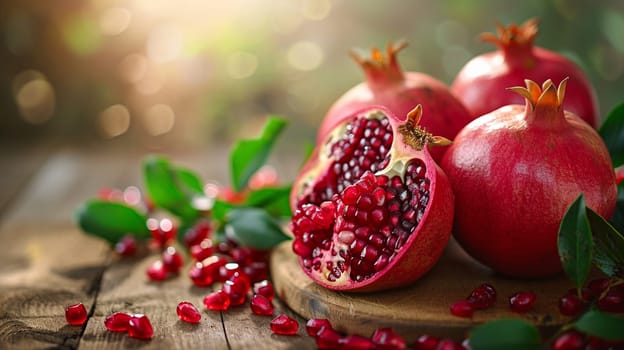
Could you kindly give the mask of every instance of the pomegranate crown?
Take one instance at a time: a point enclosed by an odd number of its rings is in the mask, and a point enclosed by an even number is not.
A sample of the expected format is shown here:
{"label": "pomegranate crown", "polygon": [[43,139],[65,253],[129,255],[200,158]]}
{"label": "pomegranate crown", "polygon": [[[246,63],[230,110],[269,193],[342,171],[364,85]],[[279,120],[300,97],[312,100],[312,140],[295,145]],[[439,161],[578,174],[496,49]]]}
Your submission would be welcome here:
{"label": "pomegranate crown", "polygon": [[423,149],[427,144],[437,146],[443,146],[450,145],[451,141],[441,136],[435,136],[428,132],[422,127],[419,124],[422,114],[422,107],[419,103],[415,108],[408,112],[406,122],[398,126],[398,131],[402,134],[404,143],[409,146],[419,151]]}
{"label": "pomegranate crown", "polygon": [[398,52],[407,46],[407,42],[404,40],[400,40],[394,43],[389,43],[386,48],[386,55],[383,54],[382,51],[377,48],[372,48],[371,51],[370,57],[364,57],[360,52],[360,50],[353,49],[349,51],[350,56],[360,65],[369,77],[375,79],[385,77],[386,79],[401,80],[403,79],[403,73],[398,63],[397,56]]}
{"label": "pomegranate crown", "polygon": [[517,24],[513,23],[506,27],[497,22],[496,24],[497,34],[491,33],[482,33],[480,36],[480,40],[492,43],[500,48],[504,48],[512,46],[523,47],[532,46],[534,40],[538,32],[538,18],[531,18],[519,26]]}
{"label": "pomegranate crown", "polygon": [[559,110],[563,104],[568,77],[564,78],[557,88],[551,79],[546,80],[541,87],[533,81],[528,79],[525,80],[526,87],[511,87],[507,89],[523,96],[533,109],[540,106],[547,107],[553,107]]}

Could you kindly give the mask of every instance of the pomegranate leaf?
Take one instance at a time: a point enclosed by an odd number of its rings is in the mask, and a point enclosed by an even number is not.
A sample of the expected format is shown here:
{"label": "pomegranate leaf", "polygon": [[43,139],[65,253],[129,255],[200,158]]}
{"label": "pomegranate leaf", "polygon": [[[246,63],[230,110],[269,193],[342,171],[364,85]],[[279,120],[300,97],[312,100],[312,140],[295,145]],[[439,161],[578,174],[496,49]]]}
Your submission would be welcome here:
{"label": "pomegranate leaf", "polygon": [[290,238],[283,231],[277,221],[268,214],[265,210],[257,208],[237,208],[231,210],[228,214],[226,223],[224,227],[226,237],[235,241],[244,246],[262,250],[269,249]]}
{"label": "pomegranate leaf", "polygon": [[149,195],[154,202],[156,206],[164,208],[185,221],[191,221],[195,219],[199,216],[199,211],[192,206],[192,199],[197,194],[197,177],[193,176],[191,172],[186,170],[176,169],[165,158],[153,156],[145,159],[143,165],[143,170],[144,180]]}
{"label": "pomegranate leaf", "polygon": [[569,206],[564,216],[559,229],[558,238],[558,251],[565,273],[575,282],[576,288],[580,291],[588,276],[591,266],[593,248],[593,244],[589,222],[587,217],[585,201],[582,194]]}
{"label": "pomegranate leaf", "polygon": [[600,311],[596,309],[592,309],[583,314],[574,324],[575,328],[579,331],[586,334],[610,341],[624,341],[624,317],[617,315]]}
{"label": "pomegranate leaf", "polygon": [[615,107],[609,114],[599,129],[599,133],[605,142],[611,156],[614,167],[617,167],[624,164],[624,103],[622,103]]}
{"label": "pomegranate leaf", "polygon": [[541,342],[540,333],[534,325],[525,321],[518,319],[500,319],[483,324],[475,328],[470,332],[469,339],[469,343],[472,350],[493,350],[497,349],[524,350],[540,349]]}
{"label": "pomegranate leaf", "polygon": [[611,224],[620,232],[624,232],[624,181],[618,185],[618,194],[615,211],[613,215],[610,220]]}
{"label": "pomegranate leaf", "polygon": [[178,179],[181,183],[186,189],[193,192],[197,194],[204,195],[203,188],[203,184],[201,180],[197,174],[188,169],[178,167],[173,169]]}
{"label": "pomegranate leaf", "polygon": [[214,201],[213,206],[211,210],[211,215],[212,219],[220,223],[225,221],[228,214],[232,209],[236,208],[236,205],[218,199]]}
{"label": "pomegranate leaf", "polygon": [[76,218],[81,229],[87,233],[104,239],[113,244],[127,234],[131,234],[138,238],[150,238],[150,233],[146,225],[147,218],[134,208],[121,203],[115,202],[97,200],[93,200],[82,205],[76,212]]}
{"label": "pomegranate leaf", "polygon": [[269,187],[256,190],[250,192],[247,197],[245,203],[247,206],[252,207],[263,208],[271,215],[275,217],[290,217],[292,214],[290,206],[290,198],[291,186],[285,186],[281,187]]}
{"label": "pomegranate leaf", "polygon": [[624,277],[624,236],[619,232],[602,217],[591,209],[587,207],[587,213],[592,233],[595,246],[593,259],[594,263],[602,272],[611,277],[616,276]]}
{"label": "pomegranate leaf", "polygon": [[238,192],[246,188],[249,180],[254,173],[263,165],[264,165],[277,138],[287,124],[286,120],[276,117],[270,117],[266,123],[260,137],[255,139],[247,139],[241,140],[235,144],[230,155],[230,169],[232,180],[233,189]]}

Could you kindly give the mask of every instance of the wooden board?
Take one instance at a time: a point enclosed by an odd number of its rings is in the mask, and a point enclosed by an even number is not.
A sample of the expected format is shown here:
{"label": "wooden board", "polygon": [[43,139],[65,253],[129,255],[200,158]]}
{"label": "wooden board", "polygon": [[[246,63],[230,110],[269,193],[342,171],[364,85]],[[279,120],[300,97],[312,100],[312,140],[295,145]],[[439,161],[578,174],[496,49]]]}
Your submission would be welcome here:
{"label": "wooden board", "polygon": [[[452,240],[437,265],[426,275],[411,286],[395,290],[364,294],[335,292],[324,288],[314,283],[303,273],[288,242],[281,245],[274,253],[271,260],[272,274],[277,293],[286,304],[304,318],[328,318],[337,330],[369,336],[378,327],[391,327],[411,343],[424,333],[461,340],[465,338],[469,329],[486,321],[506,317],[525,319],[539,326],[545,336],[551,334],[569,319],[558,312],[558,300],[573,284],[562,275],[552,279],[536,280],[522,280],[508,278],[494,274],[488,269],[472,259]],[[486,310],[477,310],[471,319],[456,317],[450,313],[449,308],[452,303],[466,297],[473,288],[485,282],[490,283],[497,289],[498,297],[494,306]],[[533,310],[525,314],[510,312],[507,297],[520,290],[536,292],[537,301]]]}

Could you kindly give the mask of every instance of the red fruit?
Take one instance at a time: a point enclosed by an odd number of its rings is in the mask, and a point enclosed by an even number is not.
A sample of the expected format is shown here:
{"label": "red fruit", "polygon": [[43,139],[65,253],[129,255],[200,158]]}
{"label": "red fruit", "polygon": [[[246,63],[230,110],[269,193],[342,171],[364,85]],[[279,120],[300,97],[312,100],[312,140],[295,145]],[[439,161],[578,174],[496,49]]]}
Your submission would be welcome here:
{"label": "red fruit", "polygon": [[266,280],[262,280],[262,281],[254,283],[253,288],[253,293],[261,295],[265,297],[270,301],[272,301],[274,297],[274,288],[270,281]]}
{"label": "red fruit", "polygon": [[624,313],[624,285],[618,285],[610,288],[605,295],[599,298],[597,304],[598,308],[604,311],[616,313]]}
{"label": "red fruit", "polygon": [[400,335],[396,333],[390,328],[380,328],[375,330],[372,336],[371,335],[371,340],[377,345],[377,349],[384,350],[400,350],[406,348],[406,344],[404,339]]}
{"label": "red fruit", "polygon": [[115,245],[115,252],[121,256],[131,256],[135,254],[137,250],[137,246],[136,239],[132,236],[128,235],[121,238]]}
{"label": "red fruit", "polygon": [[207,238],[196,244],[191,246],[190,249],[191,256],[197,261],[201,261],[213,255],[214,251],[213,243],[211,239]]}
{"label": "red fruit", "polygon": [[333,130],[327,141],[318,147],[293,186],[293,204],[295,208],[290,228],[294,234],[293,248],[305,273],[316,282],[330,290],[373,291],[402,286],[415,281],[432,267],[440,256],[450,236],[453,213],[453,195],[446,177],[428,153],[426,144],[446,144],[448,140],[430,135],[418,126],[422,110],[418,105],[408,116],[408,120],[403,124],[389,111],[382,107],[369,108],[353,114]]}
{"label": "red fruit", "polygon": [[415,350],[436,350],[438,347],[439,342],[440,344],[440,340],[438,337],[427,335],[421,335],[416,341],[413,348]]}
{"label": "red fruit", "polygon": [[249,289],[249,285],[242,282],[235,282],[230,280],[226,280],[223,284],[222,290],[229,296],[231,306],[237,306],[242,305],[246,301],[247,293]]}
{"label": "red fruit", "polygon": [[621,165],[615,169],[616,178],[616,182],[618,185],[624,181],[624,165]]}
{"label": "red fruit", "polygon": [[474,307],[472,303],[470,301],[466,300],[459,300],[452,304],[450,308],[450,312],[455,316],[469,318],[473,316],[474,312]]}
{"label": "red fruit", "polygon": [[142,339],[151,339],[153,335],[153,328],[147,316],[140,314],[134,314],[130,319],[128,325],[128,335],[133,338]]}
{"label": "red fruit", "polygon": [[586,346],[584,336],[578,332],[574,331],[569,331],[558,336],[554,341],[551,348],[554,350],[584,350]]}
{"label": "red fruit", "polygon": [[594,297],[600,296],[609,286],[609,279],[607,278],[599,278],[591,280],[587,285],[587,289],[588,288],[591,296]]}
{"label": "red fruit", "polygon": [[583,310],[584,306],[584,302],[579,299],[575,293],[568,293],[559,299],[559,309],[561,314],[567,316],[575,316],[579,314]]}
{"label": "red fruit", "polygon": [[322,327],[315,336],[315,341],[318,349],[337,349],[339,345],[342,335],[335,330],[331,328],[326,327]]}
{"label": "red fruit", "polygon": [[283,335],[295,335],[297,332],[299,326],[298,322],[285,314],[281,314],[272,320],[270,325],[272,333]]}
{"label": "red fruit", "polygon": [[202,287],[210,286],[213,282],[214,278],[212,273],[207,270],[201,262],[196,262],[191,268],[189,272],[189,277],[191,278],[192,282],[195,286]]}
{"label": "red fruit", "polygon": [[187,247],[191,247],[199,244],[203,241],[208,238],[211,232],[211,227],[209,221],[199,221],[193,226],[187,230],[184,234],[184,242]]}
{"label": "red fruit", "polygon": [[439,344],[437,350],[463,350],[465,349],[463,345],[449,339],[442,339]]}
{"label": "red fruit", "polygon": [[268,273],[268,264],[263,261],[254,261],[242,267],[242,271],[244,275],[248,276],[251,283],[253,283],[267,279]]}
{"label": "red fruit", "polygon": [[496,292],[493,286],[485,283],[474,289],[471,293],[466,299],[475,309],[486,309],[492,306],[496,300]]}
{"label": "red fruit", "polygon": [[333,329],[332,325],[328,319],[309,319],[306,324],[306,330],[308,335],[314,337],[316,337],[319,332],[321,328],[326,328]]}
{"label": "red fruit", "polygon": [[509,304],[512,311],[520,313],[524,313],[532,309],[536,301],[536,295],[531,292],[517,292],[509,298]]}
{"label": "red fruit", "polygon": [[470,123],[457,136],[443,159],[442,166],[451,181],[455,197],[455,219],[453,232],[458,241],[469,254],[486,265],[503,274],[521,277],[538,277],[554,275],[562,269],[557,244],[559,226],[567,208],[580,194],[584,194],[587,205],[604,217],[611,217],[616,203],[617,190],[609,154],[603,141],[594,129],[575,115],[565,111],[561,106],[565,91],[565,81],[557,88],[549,79],[541,87],[527,79],[527,88],[511,88],[527,99],[527,106],[513,105],[501,108]]}
{"label": "red fruit", "polygon": [[[366,77],[366,81],[357,85],[345,93],[332,105],[320,126],[317,138],[317,145],[321,145],[330,133],[358,110],[375,105],[385,106],[402,120],[418,104],[422,105],[426,112],[430,117],[423,121],[422,126],[431,133],[451,139],[469,122],[473,119],[459,100],[453,95],[445,84],[426,74],[417,72],[403,72],[399,65],[396,54],[407,45],[404,41],[387,47],[387,57],[379,50],[375,48],[371,50],[371,58],[364,58],[352,53],[352,57],[363,69]],[[431,151],[433,157],[438,161],[444,153],[444,149],[439,148]]]}
{"label": "red fruit", "polygon": [[150,232],[152,236],[152,242],[156,248],[160,249],[164,249],[171,243],[172,243],[176,235],[176,228],[171,220],[166,218],[161,220],[158,220],[154,218],[147,219],[147,225]]}
{"label": "red fruit", "polygon": [[131,314],[127,313],[120,312],[116,312],[106,317],[104,323],[107,330],[113,332],[127,332],[129,327],[129,323],[132,316]]}
{"label": "red fruit", "polygon": [[199,323],[201,319],[201,314],[197,308],[191,303],[187,301],[184,301],[179,303],[176,309],[177,314],[180,320],[190,323]]}
{"label": "red fruit", "polygon": [[533,42],[538,33],[537,20],[532,19],[519,26],[512,24],[506,28],[497,24],[498,36],[490,33],[482,34],[481,39],[495,44],[500,50],[483,54],[474,58],[466,64],[458,74],[450,88],[475,118],[501,107],[512,104],[522,104],[523,100],[511,92],[506,90],[507,87],[522,85],[525,79],[536,81],[545,81],[550,78],[555,82],[560,82],[569,77],[567,98],[564,104],[565,109],[580,116],[589,124],[595,128],[599,123],[598,105],[594,89],[585,74],[571,61],[559,54],[534,45]]}
{"label": "red fruit", "polygon": [[361,335],[353,334],[339,339],[338,343],[339,349],[350,350],[372,350],[376,348],[375,342],[374,344],[371,339],[370,339]]}
{"label": "red fruit", "polygon": [[203,302],[206,308],[213,311],[225,311],[229,309],[230,305],[230,296],[222,290],[218,290],[214,292],[209,294],[204,297]]}
{"label": "red fruit", "polygon": [[258,294],[254,294],[252,298],[250,303],[250,307],[253,313],[257,315],[265,316],[269,316],[273,315],[274,307],[269,299],[262,295]]}
{"label": "red fruit", "polygon": [[178,251],[172,246],[168,246],[162,254],[162,263],[166,271],[172,273],[177,274],[182,266],[183,265],[183,261],[182,257]]}
{"label": "red fruit", "polygon": [[66,307],[65,312],[65,316],[68,324],[72,326],[79,326],[83,325],[86,321],[88,316],[87,311],[85,307],[82,303],[78,303]]}
{"label": "red fruit", "polygon": [[152,263],[148,268],[146,272],[146,273],[150,280],[155,281],[162,281],[166,279],[167,277],[167,270],[161,260],[157,260]]}

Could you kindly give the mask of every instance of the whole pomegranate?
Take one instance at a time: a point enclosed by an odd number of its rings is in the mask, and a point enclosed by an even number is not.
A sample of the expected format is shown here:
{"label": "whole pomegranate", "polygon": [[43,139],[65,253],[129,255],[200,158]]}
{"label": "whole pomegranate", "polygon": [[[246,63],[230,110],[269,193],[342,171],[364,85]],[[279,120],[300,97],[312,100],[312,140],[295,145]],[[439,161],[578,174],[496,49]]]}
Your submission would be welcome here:
{"label": "whole pomegranate", "polygon": [[[371,58],[363,58],[351,51],[351,55],[364,71],[366,80],[350,89],[332,105],[320,126],[316,142],[322,142],[330,131],[357,110],[367,106],[376,105],[381,105],[386,107],[403,121],[408,112],[418,104],[422,105],[427,114],[428,118],[422,122],[421,126],[433,134],[442,136],[451,139],[469,122],[473,119],[459,100],[453,96],[448,87],[437,79],[423,73],[415,72],[403,72],[397,60],[397,53],[406,46],[406,42],[400,42],[393,45],[389,43],[386,56],[376,48],[372,49]],[[430,150],[435,160],[439,161],[444,151],[444,147]]]}
{"label": "whole pomegranate", "polygon": [[611,218],[616,202],[615,176],[606,146],[595,130],[577,116],[562,108],[567,79],[557,89],[550,79],[541,86],[527,79],[526,88],[516,87],[510,89],[526,98],[526,105],[508,105],[478,118],[466,126],[457,136],[441,164],[450,179],[456,198],[454,235],[466,251],[475,258],[498,272],[512,276],[533,277],[553,275],[562,269],[557,248],[558,229],[567,207],[583,192],[587,205],[603,216]]}
{"label": "whole pomegranate", "polygon": [[406,121],[402,122],[389,110],[380,106],[369,107],[351,114],[333,129],[319,146],[293,186],[293,203],[295,208],[291,223],[291,229],[294,235],[293,248],[305,273],[317,283],[330,289],[348,291],[373,291],[401,286],[416,280],[430,269],[439,258],[450,236],[453,214],[453,195],[447,177],[431,157],[426,146],[430,144],[450,144],[446,138],[433,136],[418,126],[422,111],[420,105],[409,113]]}
{"label": "whole pomegranate", "polygon": [[485,33],[481,35],[481,39],[495,44],[499,49],[493,52],[485,53],[470,60],[460,71],[452,84],[451,89],[475,118],[506,105],[523,103],[522,97],[506,89],[507,87],[522,85],[525,79],[542,82],[550,79],[557,83],[569,76],[567,92],[568,97],[564,104],[564,109],[576,114],[581,117],[592,126],[596,127],[599,123],[598,105],[594,89],[582,71],[571,61],[556,53],[534,45],[533,42],[538,32],[538,24],[536,19],[530,19],[520,26],[513,24],[507,27],[497,24],[498,37],[491,33]]}

